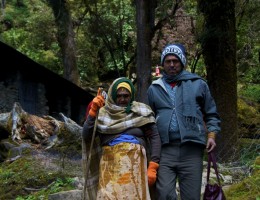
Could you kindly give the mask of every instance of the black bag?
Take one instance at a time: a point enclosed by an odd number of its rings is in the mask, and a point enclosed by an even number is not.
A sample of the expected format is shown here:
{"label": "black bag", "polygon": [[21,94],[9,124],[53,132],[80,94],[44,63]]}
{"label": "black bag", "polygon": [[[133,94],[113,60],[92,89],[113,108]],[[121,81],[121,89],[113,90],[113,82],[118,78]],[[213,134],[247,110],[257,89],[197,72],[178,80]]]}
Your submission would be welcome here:
{"label": "black bag", "polygon": [[[209,152],[211,153],[208,153],[208,158],[207,175],[207,183],[205,187],[204,195],[203,196],[203,200],[226,200],[220,181],[220,180],[217,168],[216,160],[215,156],[213,152]],[[212,184],[209,183],[210,171],[211,162],[213,163],[213,167],[215,171],[218,183]]]}

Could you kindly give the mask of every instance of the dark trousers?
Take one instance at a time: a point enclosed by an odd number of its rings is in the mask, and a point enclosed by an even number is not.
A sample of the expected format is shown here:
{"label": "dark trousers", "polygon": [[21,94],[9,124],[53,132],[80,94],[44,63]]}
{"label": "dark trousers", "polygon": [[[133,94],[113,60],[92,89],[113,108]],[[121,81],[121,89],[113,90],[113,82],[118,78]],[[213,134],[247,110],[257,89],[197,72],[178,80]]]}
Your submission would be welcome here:
{"label": "dark trousers", "polygon": [[182,145],[179,142],[168,144],[162,146],[161,154],[160,163],[158,171],[158,176],[156,184],[156,199],[161,200],[177,200],[176,187],[176,182],[178,181],[180,188],[180,195],[182,200],[200,200],[201,188],[202,177],[203,165],[203,160],[204,146],[194,143],[189,142]]}

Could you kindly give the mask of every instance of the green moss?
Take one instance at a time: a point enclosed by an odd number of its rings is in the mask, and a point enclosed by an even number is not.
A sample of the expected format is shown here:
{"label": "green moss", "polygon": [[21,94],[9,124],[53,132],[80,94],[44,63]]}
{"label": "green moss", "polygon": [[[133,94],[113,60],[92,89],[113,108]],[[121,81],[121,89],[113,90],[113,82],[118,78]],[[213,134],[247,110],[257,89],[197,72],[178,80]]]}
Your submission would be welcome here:
{"label": "green moss", "polygon": [[[22,197],[31,196],[38,196],[47,197],[51,193],[59,191],[64,191],[69,190],[73,188],[71,182],[72,179],[68,175],[63,173],[59,171],[55,171],[51,172],[50,170],[47,171],[40,163],[31,156],[27,156],[19,159],[11,163],[0,163],[0,199],[15,199],[19,197],[18,199],[22,199]],[[36,189],[40,190],[35,192],[35,188]],[[29,197],[25,199],[33,199]],[[33,188],[34,190],[29,189]]]}
{"label": "green moss", "polygon": [[228,200],[242,200],[240,199],[247,200],[259,200],[260,198],[260,192],[259,188],[260,182],[260,165],[258,165],[260,162],[260,156],[257,156],[254,163],[252,166],[252,175],[244,179],[240,182],[236,184],[231,185],[226,191],[225,189],[225,194]]}
{"label": "green moss", "polygon": [[260,156],[258,156],[255,161],[253,165],[252,166],[252,175],[259,175],[260,177]]}
{"label": "green moss", "polygon": [[255,165],[260,166],[260,156],[258,156],[255,161]]}
{"label": "green moss", "polygon": [[[259,117],[258,109],[257,105],[256,107],[253,102],[247,102],[244,100],[240,98],[238,100],[238,118],[242,120],[247,120],[245,119],[250,118],[257,119],[256,117]],[[258,118],[257,122],[258,121],[260,120],[259,118]]]}
{"label": "green moss", "polygon": [[246,100],[242,98],[239,98],[237,103],[238,107],[238,116],[239,132],[239,136],[242,137],[246,137],[253,138],[257,136],[258,133],[259,135],[260,121],[260,115],[259,111],[260,109],[257,103],[256,103],[252,101]]}
{"label": "green moss", "polygon": [[260,192],[259,188],[260,182],[260,173],[259,173],[245,179],[241,182],[237,184],[232,185],[229,189],[225,191],[225,194],[228,200],[242,200],[240,199],[247,200],[255,200],[260,198]]}

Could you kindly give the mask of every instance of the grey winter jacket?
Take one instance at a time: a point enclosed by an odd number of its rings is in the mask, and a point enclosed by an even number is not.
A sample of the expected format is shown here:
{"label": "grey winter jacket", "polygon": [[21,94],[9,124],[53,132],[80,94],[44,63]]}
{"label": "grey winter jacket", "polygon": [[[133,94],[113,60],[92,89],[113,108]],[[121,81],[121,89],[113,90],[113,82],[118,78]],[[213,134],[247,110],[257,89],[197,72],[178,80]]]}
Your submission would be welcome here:
{"label": "grey winter jacket", "polygon": [[[203,79],[199,79],[185,80],[179,81],[175,87],[177,87],[175,101],[175,108],[172,106],[172,102],[163,82],[162,78],[154,81],[153,82],[148,89],[147,93],[148,95],[148,101],[150,106],[154,112],[156,117],[156,122],[161,139],[162,145],[171,142],[169,139],[169,130],[170,122],[174,109],[175,109],[180,131],[181,143],[188,142],[193,142],[201,144],[206,145],[206,133],[210,132],[219,133],[220,129],[220,118],[218,114],[215,102],[211,94],[207,84]],[[183,108],[185,107],[183,98],[183,92],[181,92],[181,88],[187,84],[191,81],[190,85],[188,88],[189,91],[186,91],[185,94],[188,94],[190,99],[194,103],[190,104],[197,108],[189,108],[195,111],[194,117],[184,116]],[[185,91],[187,88],[185,86]],[[187,111],[187,105],[186,108]]]}

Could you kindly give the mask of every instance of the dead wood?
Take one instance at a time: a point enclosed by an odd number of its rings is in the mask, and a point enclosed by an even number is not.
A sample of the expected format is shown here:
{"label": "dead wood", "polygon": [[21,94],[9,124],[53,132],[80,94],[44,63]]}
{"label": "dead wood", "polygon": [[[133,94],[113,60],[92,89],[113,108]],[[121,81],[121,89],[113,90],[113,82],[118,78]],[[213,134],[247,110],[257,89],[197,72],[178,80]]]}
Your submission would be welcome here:
{"label": "dead wood", "polygon": [[[8,113],[0,113],[0,129],[7,131],[10,135],[13,141],[20,143],[25,139],[30,139],[32,143],[45,143],[51,136],[58,135],[61,131],[65,131],[78,137],[81,133],[82,127],[72,120],[61,113],[60,114],[62,117],[63,121],[59,121],[54,118],[50,116],[45,116],[41,117],[34,115],[28,113],[23,110],[20,104],[16,102],[14,105],[12,110]],[[1,139],[1,134],[0,137]]]}

